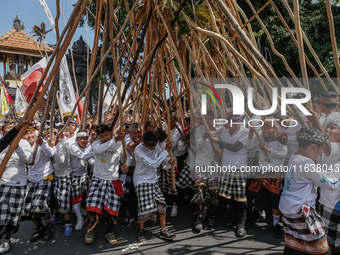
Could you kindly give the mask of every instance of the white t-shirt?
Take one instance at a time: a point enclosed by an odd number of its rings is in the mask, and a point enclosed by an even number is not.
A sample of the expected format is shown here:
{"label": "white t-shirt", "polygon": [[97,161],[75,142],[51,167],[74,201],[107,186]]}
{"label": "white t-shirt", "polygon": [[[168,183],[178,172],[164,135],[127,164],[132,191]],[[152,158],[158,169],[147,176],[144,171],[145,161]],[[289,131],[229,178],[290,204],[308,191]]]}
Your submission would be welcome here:
{"label": "white t-shirt", "polygon": [[[35,160],[35,164],[33,165],[28,165],[28,180],[36,183],[41,181],[48,176],[53,173],[53,170],[51,158],[53,157],[56,150],[54,146],[52,149],[44,139],[42,145],[38,145],[38,147]],[[32,152],[34,150],[35,144],[31,147]]]}
{"label": "white t-shirt", "polygon": [[[173,144],[172,148],[173,156],[175,157],[183,155],[187,151],[179,151],[178,148],[178,143],[182,137],[181,134],[175,126],[174,129],[171,130],[170,135],[171,133],[171,137]],[[163,125],[162,125],[166,132],[168,132],[168,126],[166,122],[164,122]],[[180,129],[182,133],[184,133],[182,128],[180,124],[177,121],[176,123],[177,127]]]}
{"label": "white t-shirt", "polygon": [[[130,162],[130,166],[135,166],[136,164],[136,162],[134,156],[134,151],[127,150],[127,156],[129,159],[131,163]],[[131,143],[134,143],[130,136],[130,134],[129,134],[125,136],[125,144],[128,145]]]}
{"label": "white t-shirt", "polygon": [[165,150],[163,150],[158,146],[156,146],[156,149],[152,151],[147,148],[141,142],[135,149],[135,154],[136,166],[134,172],[133,181],[135,186],[136,186],[142,183],[157,183],[157,169],[163,161],[168,161],[169,159],[167,157],[169,153]]}
{"label": "white t-shirt", "polygon": [[223,149],[222,163],[222,166],[228,166],[230,165],[231,167],[235,166],[237,170],[238,169],[247,165],[247,150],[246,145],[247,143],[249,130],[246,128],[240,127],[240,130],[231,136],[230,135],[229,129],[225,129],[221,132],[220,139],[221,141],[232,144],[239,142],[244,146],[241,149],[236,152],[233,152],[229,150],[225,149]]}
{"label": "white t-shirt", "polygon": [[[331,152],[329,156],[327,156],[323,153],[321,157],[321,165],[327,165],[328,172],[329,171],[340,171],[340,143],[331,142]],[[335,189],[337,190],[332,190],[321,188],[320,191],[320,197],[319,202],[324,205],[330,208],[335,210],[340,211],[340,188]]]}
{"label": "white t-shirt", "polygon": [[[287,155],[287,146],[282,144],[278,141],[273,141],[267,142],[263,140],[262,140],[264,145],[265,145],[269,148],[271,148],[271,153],[267,152],[267,154],[270,160],[270,163],[268,163],[264,154],[263,150],[259,150],[259,166],[276,166],[283,165],[285,159]],[[252,149],[253,147],[257,147],[259,148],[259,141],[254,133],[252,139],[248,139],[247,146],[248,149]],[[261,138],[262,139],[263,139],[262,130],[258,132]]]}
{"label": "white t-shirt", "polygon": [[87,171],[88,161],[94,157],[94,153],[91,150],[91,146],[88,146],[84,149],[79,146],[77,142],[73,143],[70,147],[70,156],[71,154],[70,160],[70,164],[72,171],[72,175],[75,176],[82,176],[87,174]]}
{"label": "white t-shirt", "polygon": [[[100,140],[95,141],[92,145],[92,149],[94,153],[94,171],[93,176],[97,177],[104,180],[114,180],[119,179],[119,162],[123,153],[123,149],[122,144],[120,141],[116,143],[114,138],[109,141],[103,144]],[[127,164],[128,167],[128,161]]]}
{"label": "white t-shirt", "polygon": [[[195,134],[196,151],[195,166],[211,166],[215,155],[213,148],[209,138],[205,139],[203,137],[206,132],[204,125],[201,125],[196,129]],[[212,132],[218,139],[220,136],[220,134],[224,128],[223,126],[222,126],[218,128],[213,132]],[[216,151],[218,147],[217,145],[212,145],[214,146]]]}
{"label": "white t-shirt", "polygon": [[332,112],[326,116],[325,117],[324,123],[322,125],[322,129],[323,127],[324,131],[331,122],[331,120],[334,120],[335,118],[339,118],[340,112]]}
{"label": "white t-shirt", "polygon": [[53,159],[54,176],[59,177],[69,176],[72,172],[70,164],[70,156],[69,145],[66,138],[63,138],[56,146],[56,150]]}
{"label": "white t-shirt", "polygon": [[[30,145],[27,140],[21,139],[19,142],[18,146],[13,153],[10,158],[7,164],[2,177],[0,181],[0,184],[11,186],[23,186],[27,184],[27,176],[26,167],[25,163],[31,163],[33,159],[33,153]],[[3,160],[10,146],[6,146],[8,147],[0,153],[0,165]]]}
{"label": "white t-shirt", "polygon": [[285,180],[284,190],[281,195],[279,206],[280,211],[285,214],[297,214],[301,209],[302,205],[308,205],[314,208],[317,196],[317,189],[318,185],[322,189],[327,189],[332,190],[339,189],[340,181],[340,173],[333,173],[312,171],[311,169],[316,169],[316,165],[313,160],[304,156],[293,154],[288,163],[288,172],[286,173]]}
{"label": "white t-shirt", "polygon": [[287,145],[288,152],[287,155],[286,159],[288,162],[292,154],[296,152],[299,148],[297,133],[302,127],[300,123],[298,121],[297,124],[295,127],[290,127],[286,128],[279,126],[278,129],[286,133],[288,142]]}

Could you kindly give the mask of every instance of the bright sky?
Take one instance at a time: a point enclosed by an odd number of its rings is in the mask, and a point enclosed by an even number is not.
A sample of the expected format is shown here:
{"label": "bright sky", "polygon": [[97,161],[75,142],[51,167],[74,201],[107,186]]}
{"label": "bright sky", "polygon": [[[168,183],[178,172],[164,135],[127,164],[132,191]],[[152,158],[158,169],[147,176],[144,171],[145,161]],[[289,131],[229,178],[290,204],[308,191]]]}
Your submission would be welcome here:
{"label": "bright sky", "polygon": [[[0,36],[3,36],[13,28],[13,21],[17,15],[18,17],[25,26],[25,30],[24,31],[32,37],[36,39],[29,31],[33,31],[33,26],[36,25],[40,26],[41,22],[44,22],[46,26],[46,30],[51,29],[51,26],[44,11],[41,6],[38,0],[10,0],[2,4],[0,11],[1,22],[0,31]],[[61,7],[67,23],[69,17],[72,12],[73,8],[73,4],[77,2],[76,0],[60,0]],[[77,29],[72,40],[72,43],[78,40],[81,34],[85,42],[87,41],[86,29],[83,27]],[[56,0],[45,0],[51,12],[54,19],[56,15]],[[46,42],[52,44],[56,44],[56,37],[53,30],[46,35]],[[92,30],[88,27],[89,44],[91,49],[92,47],[94,35]],[[62,15],[60,15],[59,22],[59,29],[60,33],[61,33],[65,25]],[[1,77],[2,75],[3,65],[0,63]]]}

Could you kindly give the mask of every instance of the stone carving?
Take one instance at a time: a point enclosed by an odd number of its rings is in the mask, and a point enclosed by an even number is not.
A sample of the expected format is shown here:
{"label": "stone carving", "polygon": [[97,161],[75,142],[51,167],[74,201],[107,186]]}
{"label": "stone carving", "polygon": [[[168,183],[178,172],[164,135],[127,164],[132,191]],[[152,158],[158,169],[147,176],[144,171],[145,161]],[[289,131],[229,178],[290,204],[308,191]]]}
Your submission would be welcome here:
{"label": "stone carving", "polygon": [[[78,87],[79,93],[83,91],[87,83],[87,44],[83,39],[81,35],[79,40],[75,41],[72,46],[74,65],[74,69]],[[90,99],[90,103],[89,110],[92,115],[95,115],[97,108],[97,103],[99,88],[99,82],[95,78],[91,85]],[[70,49],[66,56],[71,77],[72,81],[75,87],[71,55]],[[101,58],[97,57],[96,64],[98,64]],[[89,59],[91,59],[91,50],[90,55]]]}

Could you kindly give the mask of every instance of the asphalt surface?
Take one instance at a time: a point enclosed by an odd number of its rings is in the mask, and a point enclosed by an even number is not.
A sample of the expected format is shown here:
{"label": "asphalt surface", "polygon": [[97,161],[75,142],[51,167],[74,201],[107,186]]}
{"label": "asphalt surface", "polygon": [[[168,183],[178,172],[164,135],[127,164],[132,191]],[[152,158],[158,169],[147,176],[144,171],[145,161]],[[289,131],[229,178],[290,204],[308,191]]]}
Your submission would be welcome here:
{"label": "asphalt surface", "polygon": [[[40,240],[34,243],[30,243],[29,240],[35,229],[33,223],[29,221],[22,222],[18,233],[12,235],[11,242],[11,249],[7,254],[47,255],[90,254],[153,254],[157,255],[168,254],[178,255],[197,254],[209,254],[213,255],[232,254],[269,254],[271,255],[282,254],[284,246],[284,240],[275,238],[271,232],[271,227],[266,223],[259,223],[254,220],[248,220],[246,226],[247,236],[242,239],[235,237],[236,226],[233,230],[224,228],[225,221],[222,210],[218,210],[216,214],[216,227],[210,230],[205,224],[203,230],[198,233],[193,229],[193,225],[196,218],[194,214],[194,208],[184,205],[180,205],[177,217],[170,217],[171,207],[167,212],[167,228],[176,234],[176,238],[172,241],[167,241],[159,238],[158,236],[160,229],[159,223],[153,227],[150,222],[146,224],[146,236],[147,242],[139,246],[136,241],[136,235],[138,227],[137,223],[133,223],[127,228],[123,228],[121,225],[125,217],[124,211],[120,216],[118,223],[114,228],[114,232],[119,243],[114,246],[110,246],[105,239],[106,225],[101,223],[96,228],[94,241],[91,245],[87,245],[84,240],[87,227],[87,222],[81,231],[74,231],[71,236],[65,238],[62,224],[55,225],[55,232],[54,236],[51,240],[45,241]],[[77,222],[73,214],[72,219],[74,223]]]}

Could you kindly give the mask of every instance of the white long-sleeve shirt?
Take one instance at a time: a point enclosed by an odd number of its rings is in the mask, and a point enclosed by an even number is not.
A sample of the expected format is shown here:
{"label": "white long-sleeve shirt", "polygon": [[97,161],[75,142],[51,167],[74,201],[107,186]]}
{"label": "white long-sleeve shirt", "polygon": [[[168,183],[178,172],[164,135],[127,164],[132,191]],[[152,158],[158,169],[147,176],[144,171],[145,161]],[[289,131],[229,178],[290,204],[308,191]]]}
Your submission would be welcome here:
{"label": "white long-sleeve shirt", "polygon": [[[173,143],[172,148],[172,152],[174,157],[180,156],[184,154],[185,154],[186,151],[179,151],[178,148],[178,143],[182,137],[181,133],[179,131],[175,126],[170,132],[172,141]],[[163,123],[163,128],[164,128],[167,133],[168,131],[168,126],[166,122]],[[184,133],[182,128],[180,124],[177,121],[176,123],[177,127],[181,130],[182,133]]]}
{"label": "white long-sleeve shirt", "polygon": [[[109,142],[103,143],[99,140],[95,141],[92,145],[92,149],[94,153],[94,171],[93,176],[97,177],[104,180],[114,180],[119,179],[119,162],[123,153],[123,149],[121,141],[115,143],[115,138],[112,138]],[[129,163],[127,160],[126,164],[128,167]]]}
{"label": "white long-sleeve shirt", "polygon": [[[195,134],[196,151],[195,166],[211,166],[213,160],[215,156],[214,150],[211,143],[209,138],[205,139],[203,136],[207,132],[203,124],[196,129]],[[220,134],[224,128],[222,125],[221,127],[217,128],[217,126],[215,132],[212,132],[215,137],[220,138]],[[214,145],[216,150],[218,149],[218,145]]]}
{"label": "white long-sleeve shirt", "polygon": [[73,143],[70,147],[70,156],[71,154],[70,160],[70,164],[72,171],[72,175],[75,176],[82,176],[87,174],[87,171],[88,161],[94,157],[94,153],[91,150],[91,146],[88,146],[84,149],[79,146],[77,142]]}
{"label": "white long-sleeve shirt", "polygon": [[[267,152],[267,154],[270,160],[270,163],[268,163],[265,157],[263,150],[260,149],[259,156],[259,166],[266,166],[268,167],[269,165],[274,166],[278,166],[282,164],[283,165],[288,152],[287,147],[287,145],[284,145],[278,141],[273,141],[267,142],[263,140],[263,144],[267,146],[269,148],[271,148],[271,153]],[[259,141],[254,132],[252,139],[248,138],[247,147],[250,150],[255,147],[259,147]],[[260,137],[263,138],[262,131],[262,129],[259,133]]]}
{"label": "white long-sleeve shirt", "polygon": [[69,145],[66,138],[63,138],[56,146],[56,150],[53,159],[54,176],[59,177],[69,176],[72,172],[70,164],[70,156]]}
{"label": "white long-sleeve shirt", "polygon": [[[2,177],[0,181],[0,184],[11,186],[23,186],[27,184],[27,180],[26,163],[31,163],[33,159],[33,153],[30,145],[27,140],[21,139],[19,142],[18,146],[13,153],[10,158],[7,164]],[[0,164],[5,156],[10,146],[6,146],[8,147],[0,153]]]}
{"label": "white long-sleeve shirt", "polygon": [[[35,160],[35,164],[33,165],[29,165],[28,168],[28,180],[36,183],[41,181],[54,172],[53,171],[53,170],[51,158],[54,156],[56,150],[54,146],[52,149],[48,144],[44,139],[42,145],[38,145],[38,147]],[[34,144],[31,148],[33,152],[34,148],[35,144]]]}
{"label": "white long-sleeve shirt", "polygon": [[334,191],[340,187],[340,173],[319,172],[307,170],[307,169],[316,169],[316,164],[309,158],[299,155],[293,154],[289,161],[288,166],[289,171],[286,173],[284,190],[280,197],[279,210],[285,214],[297,214],[301,209],[302,205],[308,205],[315,209],[315,201],[317,197],[317,189],[318,185],[322,189],[332,190]]}
{"label": "white long-sleeve shirt", "polygon": [[167,157],[169,153],[165,150],[163,150],[158,146],[156,146],[156,149],[152,151],[147,148],[141,143],[136,147],[134,152],[135,154],[136,165],[135,167],[133,179],[134,185],[136,186],[142,183],[157,183],[157,169],[163,161],[169,162]]}
{"label": "white long-sleeve shirt", "polygon": [[246,166],[247,164],[247,150],[246,145],[247,143],[249,130],[246,128],[240,127],[240,130],[231,136],[230,135],[229,129],[225,129],[221,132],[220,139],[222,141],[231,144],[233,144],[237,142],[240,142],[243,146],[241,149],[236,152],[233,152],[229,150],[225,149],[223,149],[222,161],[222,166],[227,166],[236,167],[236,169],[240,169],[242,166]]}
{"label": "white long-sleeve shirt", "polygon": [[[321,164],[322,166],[327,165],[327,170],[330,172],[340,171],[340,143],[331,142],[331,152],[329,156],[327,156],[323,153],[321,157]],[[320,188],[320,197],[319,202],[327,207],[328,207],[335,210],[340,211],[340,187],[335,190],[331,190],[323,188]]]}

